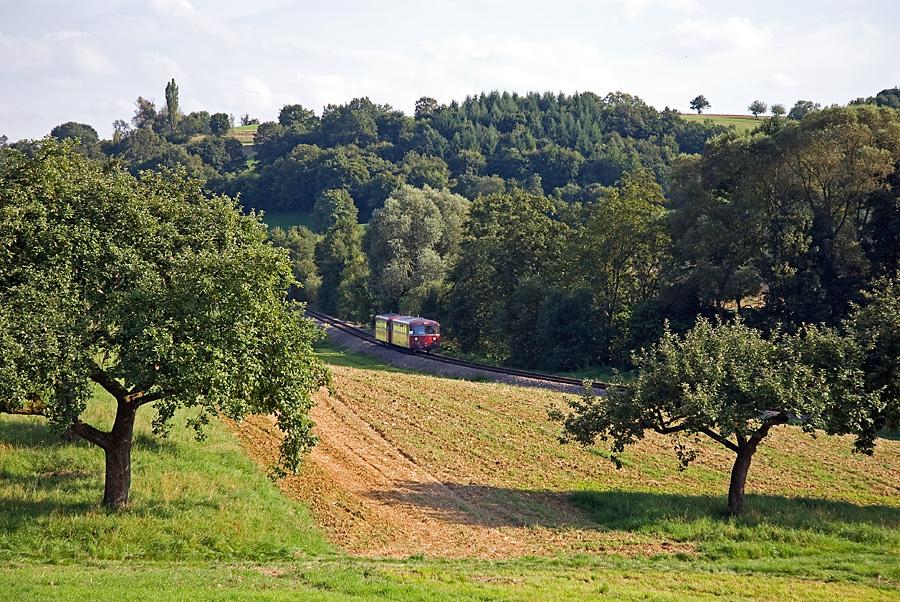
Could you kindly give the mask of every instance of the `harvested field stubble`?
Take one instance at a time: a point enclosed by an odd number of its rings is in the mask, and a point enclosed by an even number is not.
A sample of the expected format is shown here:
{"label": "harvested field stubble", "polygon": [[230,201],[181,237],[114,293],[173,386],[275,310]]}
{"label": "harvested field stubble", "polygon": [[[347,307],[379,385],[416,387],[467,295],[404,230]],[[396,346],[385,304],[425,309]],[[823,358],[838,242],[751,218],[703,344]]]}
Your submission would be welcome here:
{"label": "harvested field stubble", "polygon": [[[579,552],[653,555],[664,552],[696,553],[696,543],[658,531],[646,506],[663,506],[667,520],[680,513],[700,518],[709,506],[724,508],[728,474],[733,460],[728,451],[700,443],[698,461],[684,472],[677,468],[670,439],[651,435],[626,453],[626,467],[617,471],[599,450],[559,444],[560,425],[547,421],[547,408],[565,401],[562,393],[495,383],[481,383],[430,376],[333,366],[335,396],[319,393],[313,415],[321,441],[296,474],[280,482],[284,493],[308,504],[333,541],[355,554],[379,557],[425,556],[495,558]],[[824,437],[814,440],[794,427],[777,429],[759,451],[748,480],[748,492],[770,496],[827,498],[861,504],[898,505],[898,442],[887,442],[873,458],[850,454],[850,440]],[[247,448],[263,463],[272,463],[278,439],[270,417],[255,417],[236,430]],[[864,492],[846,481],[847,475],[864,475],[868,484]]]}

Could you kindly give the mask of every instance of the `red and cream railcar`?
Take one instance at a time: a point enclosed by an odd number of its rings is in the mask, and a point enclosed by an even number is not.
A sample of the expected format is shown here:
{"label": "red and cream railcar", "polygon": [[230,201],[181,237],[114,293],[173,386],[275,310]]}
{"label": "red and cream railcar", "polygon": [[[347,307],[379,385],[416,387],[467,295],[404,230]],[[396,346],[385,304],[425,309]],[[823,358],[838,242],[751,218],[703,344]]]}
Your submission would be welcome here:
{"label": "red and cream railcar", "polygon": [[375,316],[375,338],[387,344],[415,350],[431,351],[438,348],[440,344],[440,326],[438,322],[419,317],[406,316],[392,313]]}

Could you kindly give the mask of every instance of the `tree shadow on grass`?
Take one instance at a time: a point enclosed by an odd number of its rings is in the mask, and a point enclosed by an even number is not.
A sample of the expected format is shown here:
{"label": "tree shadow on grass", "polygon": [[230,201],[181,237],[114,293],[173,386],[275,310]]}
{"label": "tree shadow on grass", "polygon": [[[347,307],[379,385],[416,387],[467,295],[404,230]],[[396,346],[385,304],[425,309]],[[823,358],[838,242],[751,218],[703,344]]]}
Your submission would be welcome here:
{"label": "tree shadow on grass", "polygon": [[724,497],[613,491],[579,491],[557,492],[492,487],[474,484],[402,482],[393,488],[369,492],[369,497],[382,503],[417,507],[433,518],[447,523],[487,527],[542,527],[556,529],[581,529],[656,532],[671,532],[674,525],[688,525],[692,523],[729,523],[733,525],[752,527],[765,525],[770,527],[816,531],[827,525],[865,525],[881,529],[900,531],[900,507],[875,505],[863,506],[841,501],[751,494],[747,496],[748,511],[739,518],[727,516],[727,501]]}
{"label": "tree shadow on grass", "polygon": [[[37,417],[16,418],[0,420],[0,445],[9,446],[5,452],[11,459],[16,452],[15,448],[28,449],[42,456],[43,460],[16,466],[14,461],[0,462],[0,527],[11,533],[29,522],[48,516],[77,516],[107,511],[101,506],[104,486],[103,449],[81,438],[68,439],[49,426],[45,420]],[[181,500],[146,500],[139,508],[129,507],[126,512],[160,515],[174,515],[194,508],[198,505],[208,505],[214,509],[218,506],[211,501],[185,499]],[[137,432],[134,437],[132,451],[132,469],[135,470],[135,455],[152,454],[178,454],[177,443],[156,437],[146,432]],[[65,448],[81,447],[96,457],[89,460],[66,455]],[[51,458],[59,458],[58,464]]]}
{"label": "tree shadow on grass", "polygon": [[46,420],[40,417],[32,416],[25,417],[19,416],[11,417],[0,414],[0,443],[13,447],[29,447],[50,444],[63,444],[60,433],[50,428]]}

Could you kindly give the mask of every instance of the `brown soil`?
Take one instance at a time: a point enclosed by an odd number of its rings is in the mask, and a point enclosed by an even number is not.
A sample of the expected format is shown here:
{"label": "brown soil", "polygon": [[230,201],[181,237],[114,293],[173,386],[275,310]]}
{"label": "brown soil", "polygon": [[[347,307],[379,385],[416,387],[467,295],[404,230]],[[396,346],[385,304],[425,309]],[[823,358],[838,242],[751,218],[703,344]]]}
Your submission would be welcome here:
{"label": "brown soil", "polygon": [[[296,474],[279,481],[284,494],[308,506],[332,542],[353,554],[375,557],[406,557],[417,554],[447,558],[500,558],[568,552],[615,553],[630,555],[693,550],[692,546],[600,530],[571,501],[569,495],[550,491],[522,492],[545,513],[552,508],[553,521],[543,526],[539,516],[530,516],[528,511],[498,503],[498,489],[491,482],[477,483],[479,470],[460,461],[455,470],[445,465],[431,467],[393,439],[391,433],[377,427],[379,421],[363,414],[351,403],[356,394],[344,395],[340,391],[357,389],[359,375],[350,369],[334,368],[336,395],[319,394],[312,414],[320,440]],[[271,465],[277,457],[278,432],[271,417],[256,416],[232,427],[246,449],[264,466]],[[481,384],[507,389],[511,387]]]}

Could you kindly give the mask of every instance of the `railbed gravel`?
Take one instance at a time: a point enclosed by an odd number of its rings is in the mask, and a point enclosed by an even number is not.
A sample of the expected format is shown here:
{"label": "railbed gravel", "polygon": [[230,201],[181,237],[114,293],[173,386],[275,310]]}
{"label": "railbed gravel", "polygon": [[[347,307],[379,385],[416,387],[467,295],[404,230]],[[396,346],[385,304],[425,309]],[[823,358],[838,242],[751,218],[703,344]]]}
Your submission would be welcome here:
{"label": "railbed gravel", "polygon": [[373,356],[393,366],[418,372],[434,374],[469,380],[486,380],[510,385],[541,388],[578,395],[582,393],[582,387],[502,374],[444,363],[421,356],[399,352],[382,345],[365,341],[327,324],[317,321],[331,339],[339,345],[351,351]]}

